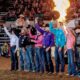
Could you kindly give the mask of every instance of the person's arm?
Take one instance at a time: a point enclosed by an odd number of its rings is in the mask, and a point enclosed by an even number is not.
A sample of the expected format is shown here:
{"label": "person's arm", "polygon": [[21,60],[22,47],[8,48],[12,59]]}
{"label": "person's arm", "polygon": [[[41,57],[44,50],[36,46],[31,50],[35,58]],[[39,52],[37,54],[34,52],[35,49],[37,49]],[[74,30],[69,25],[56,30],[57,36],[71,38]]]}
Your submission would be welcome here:
{"label": "person's arm", "polygon": [[33,42],[38,43],[42,41],[42,36],[39,36],[41,37],[37,40],[32,40]]}
{"label": "person's arm", "polygon": [[36,36],[31,34],[31,32],[29,32],[29,35],[31,39],[35,39]]}
{"label": "person's arm", "polygon": [[66,40],[67,36],[65,36],[64,31],[62,36],[61,34],[61,39],[62,37],[61,41],[62,41],[61,47],[63,47],[67,44],[66,43],[67,38]]}
{"label": "person's arm", "polygon": [[37,24],[36,22],[35,27],[40,33],[44,34],[45,31],[42,29],[40,27],[38,23]]}
{"label": "person's arm", "polygon": [[30,24],[30,22],[28,18],[26,21],[29,26]]}
{"label": "person's arm", "polygon": [[52,33],[50,36],[50,43],[49,47],[46,48],[46,52],[49,51],[54,44],[54,35]]}
{"label": "person's arm", "polygon": [[11,35],[7,29],[8,28],[4,27],[4,30],[6,34],[10,37],[11,37]]}
{"label": "person's arm", "polygon": [[76,38],[74,35],[74,38],[73,49],[75,52],[75,48]]}
{"label": "person's arm", "polygon": [[75,31],[76,33],[80,33],[80,29],[76,29]]}
{"label": "person's arm", "polygon": [[67,37],[63,31],[63,34],[61,36],[61,44],[58,51],[60,52],[65,45],[66,47],[66,43],[67,39],[66,37]]}
{"label": "person's arm", "polygon": [[50,46],[51,48],[54,44],[54,35],[52,34],[51,33],[50,40],[51,44],[50,42]]}
{"label": "person's arm", "polygon": [[54,29],[54,26],[52,22],[49,23],[49,28],[50,32],[53,32],[51,33],[56,34],[56,29]]}
{"label": "person's arm", "polygon": [[45,31],[42,29],[40,27],[38,23],[38,18],[39,17],[35,18],[35,27],[40,33],[44,34]]}

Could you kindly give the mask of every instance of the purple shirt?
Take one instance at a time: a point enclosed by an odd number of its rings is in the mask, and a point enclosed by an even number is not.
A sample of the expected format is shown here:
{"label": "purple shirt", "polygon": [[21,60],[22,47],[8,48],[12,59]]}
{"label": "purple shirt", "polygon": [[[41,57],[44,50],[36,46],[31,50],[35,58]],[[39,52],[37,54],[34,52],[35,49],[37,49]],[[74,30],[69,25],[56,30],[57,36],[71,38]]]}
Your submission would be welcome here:
{"label": "purple shirt", "polygon": [[43,46],[48,47],[52,47],[54,44],[54,35],[51,33],[43,30],[43,28],[42,30],[38,24],[35,24],[35,28],[40,32],[43,34],[43,43],[42,41],[43,45]]}

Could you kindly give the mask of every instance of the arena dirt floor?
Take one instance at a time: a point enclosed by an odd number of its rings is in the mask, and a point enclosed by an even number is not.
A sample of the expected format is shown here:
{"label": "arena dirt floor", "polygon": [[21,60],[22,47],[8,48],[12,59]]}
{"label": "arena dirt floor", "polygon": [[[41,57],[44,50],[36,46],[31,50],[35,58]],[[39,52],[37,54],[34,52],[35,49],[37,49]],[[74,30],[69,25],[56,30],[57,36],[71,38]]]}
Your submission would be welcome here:
{"label": "arena dirt floor", "polygon": [[[67,71],[67,64],[66,66],[65,70],[66,68],[65,72],[66,71],[63,75],[50,74],[44,73],[45,74],[38,73],[34,73],[28,72],[30,73],[25,72],[15,71],[11,72],[10,69],[10,58],[8,58],[0,57],[0,80],[80,80],[80,78],[78,78],[77,76],[73,77],[64,75],[68,72]],[[54,60],[53,59],[53,61],[54,61]]]}

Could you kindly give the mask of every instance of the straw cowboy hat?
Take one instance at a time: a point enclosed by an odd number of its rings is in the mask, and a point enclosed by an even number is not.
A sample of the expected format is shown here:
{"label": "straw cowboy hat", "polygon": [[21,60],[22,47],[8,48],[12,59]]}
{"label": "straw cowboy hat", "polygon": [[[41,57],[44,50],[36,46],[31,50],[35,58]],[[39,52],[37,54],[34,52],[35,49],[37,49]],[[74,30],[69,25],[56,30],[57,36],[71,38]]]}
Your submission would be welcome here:
{"label": "straw cowboy hat", "polygon": [[20,14],[19,17],[24,17],[24,15],[22,14]]}

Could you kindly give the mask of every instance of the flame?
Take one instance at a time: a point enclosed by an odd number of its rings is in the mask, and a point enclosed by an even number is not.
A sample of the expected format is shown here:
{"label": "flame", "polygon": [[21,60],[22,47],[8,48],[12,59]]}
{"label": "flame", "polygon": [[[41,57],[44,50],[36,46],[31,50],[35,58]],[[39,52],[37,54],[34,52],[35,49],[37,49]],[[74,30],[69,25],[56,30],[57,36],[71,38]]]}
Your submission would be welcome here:
{"label": "flame", "polygon": [[69,0],[53,0],[54,4],[55,2],[55,8],[53,9],[59,11],[60,15],[60,16],[58,20],[59,21],[65,21],[65,16],[67,15],[66,10],[69,8],[70,4]]}

